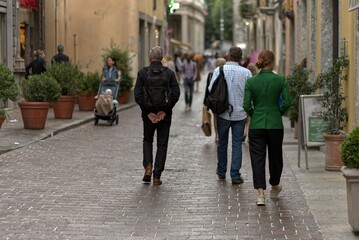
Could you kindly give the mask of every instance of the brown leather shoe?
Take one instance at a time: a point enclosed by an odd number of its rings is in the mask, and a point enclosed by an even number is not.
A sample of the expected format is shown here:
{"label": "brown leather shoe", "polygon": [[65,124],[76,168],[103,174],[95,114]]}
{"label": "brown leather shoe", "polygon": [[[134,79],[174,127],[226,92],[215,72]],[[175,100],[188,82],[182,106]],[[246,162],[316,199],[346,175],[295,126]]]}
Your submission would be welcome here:
{"label": "brown leather shoe", "polygon": [[153,185],[161,185],[162,183],[163,182],[159,179],[161,178],[154,178],[153,181]]}
{"label": "brown leather shoe", "polygon": [[152,164],[148,164],[146,167],[143,179],[144,182],[151,182],[152,170]]}

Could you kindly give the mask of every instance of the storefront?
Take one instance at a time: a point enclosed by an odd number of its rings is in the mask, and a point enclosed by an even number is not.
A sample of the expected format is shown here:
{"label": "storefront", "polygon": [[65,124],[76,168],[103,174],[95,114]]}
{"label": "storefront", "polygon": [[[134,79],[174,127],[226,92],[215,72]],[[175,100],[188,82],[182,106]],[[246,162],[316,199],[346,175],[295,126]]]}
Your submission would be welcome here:
{"label": "storefront", "polygon": [[42,23],[43,23],[41,15],[41,2],[38,0],[20,0],[19,3],[20,8],[19,11],[19,30],[20,52],[20,57],[24,59],[26,64],[28,64],[34,56],[33,57],[33,52],[40,48],[43,48]]}

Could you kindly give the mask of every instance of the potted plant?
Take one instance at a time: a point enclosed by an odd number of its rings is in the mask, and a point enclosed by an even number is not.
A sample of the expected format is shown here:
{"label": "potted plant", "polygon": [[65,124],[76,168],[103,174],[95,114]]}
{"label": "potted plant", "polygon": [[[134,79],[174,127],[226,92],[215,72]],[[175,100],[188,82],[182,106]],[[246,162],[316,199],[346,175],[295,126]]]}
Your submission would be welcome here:
{"label": "potted plant", "polygon": [[323,93],[320,99],[323,110],[322,115],[324,120],[328,125],[330,132],[324,135],[326,150],[326,162],[325,169],[327,170],[338,171],[343,165],[340,155],[340,151],[339,147],[345,138],[347,136],[341,132],[344,121],[347,115],[347,112],[343,105],[345,98],[343,94],[342,85],[347,78],[346,69],[350,61],[345,57],[339,57],[327,71],[320,74],[317,80],[318,87],[322,89]]}
{"label": "potted plant", "polygon": [[255,12],[255,10],[252,3],[250,1],[246,0],[243,1],[242,0],[239,6],[239,11],[241,16],[245,19],[249,19],[254,16]]}
{"label": "potted plant", "polygon": [[129,95],[130,91],[133,86],[133,78],[127,73],[122,73],[119,85],[119,93],[118,100],[120,104],[124,104],[128,103],[129,99]]}
{"label": "potted plant", "polygon": [[295,138],[297,138],[298,134],[298,129],[299,105],[300,95],[310,94],[315,91],[316,87],[316,83],[312,83],[308,80],[311,73],[311,71],[306,70],[302,65],[298,64],[297,66],[296,64],[291,75],[287,76],[287,79],[290,96],[291,96],[292,104],[288,112],[289,112],[289,118],[292,123],[294,123],[295,129]]}
{"label": "potted plant", "polygon": [[53,104],[54,110],[54,114],[56,119],[71,119],[72,117],[76,99],[76,95],[78,84],[77,84],[82,74],[78,66],[69,62],[62,62],[60,63],[52,64],[50,68],[47,70],[46,74],[52,77],[60,84],[61,88],[61,96],[57,102]]}
{"label": "potted plant", "polygon": [[93,73],[89,72],[81,77],[79,81],[78,90],[79,91],[78,96],[78,100],[79,110],[82,111],[93,111],[95,106],[95,97],[97,93],[99,87],[100,81],[100,76],[98,72]]}
{"label": "potted plant", "polygon": [[359,125],[349,134],[340,147],[341,155],[344,165],[341,169],[342,173],[346,180],[347,194],[348,215],[349,219],[349,223],[352,227],[354,231],[359,231],[359,205],[357,204],[359,201]]}
{"label": "potted plant", "polygon": [[26,101],[20,102],[18,104],[21,110],[22,117],[25,130],[26,129],[44,129],[50,104],[49,102],[57,101],[61,94],[61,88],[59,84],[55,79],[48,75],[42,74],[38,75],[32,75],[22,84],[23,94]]}
{"label": "potted plant", "polygon": [[120,86],[119,95],[118,99],[119,103],[127,103],[129,98],[129,93],[133,85],[133,79],[130,74],[131,70],[131,63],[132,59],[130,56],[129,52],[125,50],[123,50],[117,45],[112,42],[111,41],[110,47],[105,49],[103,49],[103,52],[102,57],[105,65],[107,62],[107,58],[110,56],[114,57],[116,61],[116,67],[120,72]]}
{"label": "potted plant", "polygon": [[19,93],[17,84],[16,84],[14,75],[13,75],[12,71],[2,64],[0,64],[0,100],[2,103],[3,108],[0,105],[0,129],[7,116],[7,113],[5,108],[7,107],[8,100],[10,100],[15,101]]}
{"label": "potted plant", "polygon": [[0,108],[0,130],[1,128],[3,123],[6,119],[7,117],[7,113],[5,109],[6,108]]}

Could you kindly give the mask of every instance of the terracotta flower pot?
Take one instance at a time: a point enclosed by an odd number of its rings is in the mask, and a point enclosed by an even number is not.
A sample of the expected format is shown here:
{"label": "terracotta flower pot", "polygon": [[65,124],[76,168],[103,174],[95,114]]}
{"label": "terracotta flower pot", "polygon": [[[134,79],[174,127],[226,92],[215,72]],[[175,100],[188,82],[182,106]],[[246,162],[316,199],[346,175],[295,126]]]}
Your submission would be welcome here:
{"label": "terracotta flower pot", "polygon": [[118,94],[118,102],[121,104],[127,104],[129,100],[129,94],[130,92],[128,91],[123,93],[122,92],[119,96]]}
{"label": "terracotta flower pot", "polygon": [[50,105],[48,102],[19,102],[18,104],[21,110],[22,117],[25,130],[26,129],[44,129],[47,117],[48,110]]}
{"label": "terracotta flower pot", "polygon": [[1,128],[1,127],[6,118],[5,116],[1,115],[0,116],[0,130]]}
{"label": "terracotta flower pot", "polygon": [[81,92],[78,97],[78,102],[79,110],[82,111],[93,111],[94,109],[96,100],[95,97],[98,94],[96,93],[89,93]]}
{"label": "terracotta flower pot", "polygon": [[61,96],[59,100],[55,103],[53,105],[55,118],[58,119],[72,119],[72,117],[74,109],[76,97],[74,96]]}
{"label": "terracotta flower pot", "polygon": [[346,137],[347,136],[343,134],[335,135],[328,134],[324,134],[325,143],[326,147],[325,170],[330,171],[339,171],[343,165],[340,154],[340,146],[343,142]]}

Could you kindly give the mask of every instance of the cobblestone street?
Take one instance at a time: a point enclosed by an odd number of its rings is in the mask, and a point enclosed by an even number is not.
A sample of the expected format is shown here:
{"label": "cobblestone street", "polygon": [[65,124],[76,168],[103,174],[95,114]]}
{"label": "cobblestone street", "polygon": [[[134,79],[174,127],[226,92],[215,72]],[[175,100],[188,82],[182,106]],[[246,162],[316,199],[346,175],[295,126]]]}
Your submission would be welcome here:
{"label": "cobblestone street", "polygon": [[227,173],[227,181],[219,181],[215,173],[216,165],[216,147],[213,137],[207,138],[201,133],[200,125],[203,90],[195,94],[195,103],[192,112],[184,112],[184,102],[182,98],[174,111],[166,169],[162,176],[163,183],[160,187],[142,183],[142,123],[138,107],[120,113],[120,121],[118,126],[94,125],[90,123],[39,142],[0,156],[0,235],[2,239],[322,239],[321,234],[288,162],[286,161],[282,181],[284,189],[277,201],[268,198],[266,207],[255,206],[256,193],[253,188],[248,148],[247,144],[243,144],[244,152],[242,173],[245,183],[240,186],[232,185]]}

